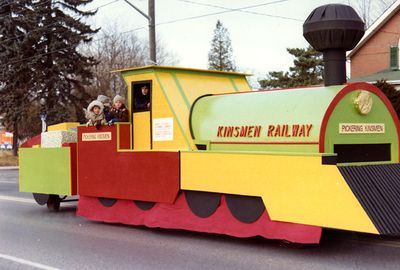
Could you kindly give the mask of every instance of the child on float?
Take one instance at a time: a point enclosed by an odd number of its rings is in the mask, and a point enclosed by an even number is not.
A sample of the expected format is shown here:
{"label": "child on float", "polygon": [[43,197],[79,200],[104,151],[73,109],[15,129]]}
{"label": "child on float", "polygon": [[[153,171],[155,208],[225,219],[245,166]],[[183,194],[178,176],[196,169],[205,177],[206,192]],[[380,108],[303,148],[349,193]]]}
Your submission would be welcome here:
{"label": "child on float", "polygon": [[110,116],[111,102],[110,98],[108,96],[102,95],[98,95],[97,100],[101,102],[104,106],[103,112],[105,117],[105,120],[108,122],[113,118]]}
{"label": "child on float", "polygon": [[111,120],[108,122],[110,126],[111,125],[116,122],[128,122],[129,120],[129,114],[128,110],[125,105],[125,101],[123,97],[119,95],[116,95],[113,100],[113,104],[110,110],[110,114]]}
{"label": "child on float", "polygon": [[97,129],[99,129],[101,125],[106,125],[107,123],[103,112],[104,106],[100,101],[97,100],[93,100],[88,106],[86,112],[86,117],[88,121],[85,126],[96,126]]}

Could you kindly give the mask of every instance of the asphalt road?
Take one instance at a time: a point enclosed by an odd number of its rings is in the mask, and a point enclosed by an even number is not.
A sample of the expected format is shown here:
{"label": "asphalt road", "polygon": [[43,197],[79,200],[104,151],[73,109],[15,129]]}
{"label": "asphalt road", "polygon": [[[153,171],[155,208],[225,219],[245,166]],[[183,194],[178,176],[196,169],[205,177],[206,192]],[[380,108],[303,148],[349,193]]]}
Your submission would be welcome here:
{"label": "asphalt road", "polygon": [[48,212],[46,208],[36,204],[30,194],[18,193],[18,170],[0,170],[0,270],[29,269],[188,269],[276,269],[284,270],[299,269],[400,269],[400,238],[383,238],[378,236],[339,231],[325,231],[320,245],[298,248],[287,246],[279,241],[273,241],[260,238],[240,239],[224,236],[175,230],[151,229],[144,227],[138,227],[106,224],[88,221],[75,215],[76,203],[63,204],[59,213]]}

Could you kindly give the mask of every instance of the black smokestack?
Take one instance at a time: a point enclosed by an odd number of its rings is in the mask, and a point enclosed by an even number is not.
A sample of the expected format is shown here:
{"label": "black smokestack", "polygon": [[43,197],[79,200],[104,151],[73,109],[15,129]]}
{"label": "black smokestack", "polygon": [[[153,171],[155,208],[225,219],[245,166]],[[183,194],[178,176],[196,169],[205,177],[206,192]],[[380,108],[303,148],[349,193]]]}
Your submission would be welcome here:
{"label": "black smokestack", "polygon": [[346,82],[346,51],[353,49],[364,35],[364,23],[353,8],[347,5],[335,4],[330,4],[319,7],[312,11],[306,20],[303,25],[303,35],[308,42],[317,50],[323,52],[324,66],[324,80],[326,86],[333,85],[339,85]]}

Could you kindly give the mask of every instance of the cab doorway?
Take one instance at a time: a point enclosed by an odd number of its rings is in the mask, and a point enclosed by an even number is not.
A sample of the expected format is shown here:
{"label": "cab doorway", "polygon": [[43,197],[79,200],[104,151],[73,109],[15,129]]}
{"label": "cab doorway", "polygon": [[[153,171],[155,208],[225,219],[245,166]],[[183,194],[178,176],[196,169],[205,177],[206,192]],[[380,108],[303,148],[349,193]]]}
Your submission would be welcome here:
{"label": "cab doorway", "polygon": [[152,98],[152,81],[139,81],[135,82],[132,82],[132,98],[131,102],[132,106],[132,122],[133,126],[132,137],[132,144],[134,150],[148,150],[152,149],[152,127],[151,122],[152,116],[151,112]]}

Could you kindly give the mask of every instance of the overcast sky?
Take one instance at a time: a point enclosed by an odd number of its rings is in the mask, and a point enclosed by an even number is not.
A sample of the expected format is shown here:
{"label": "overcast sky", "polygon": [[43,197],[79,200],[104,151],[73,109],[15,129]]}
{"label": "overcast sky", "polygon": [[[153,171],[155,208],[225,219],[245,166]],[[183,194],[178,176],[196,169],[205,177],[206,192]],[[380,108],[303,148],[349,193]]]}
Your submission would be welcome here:
{"label": "overcast sky", "polygon": [[[179,66],[195,68],[207,68],[208,53],[216,22],[220,20],[230,33],[236,65],[240,71],[254,73],[260,75],[265,74],[269,71],[287,70],[293,64],[293,58],[287,53],[286,48],[305,47],[309,45],[302,35],[303,22],[316,7],[330,3],[348,3],[348,0],[250,0],[246,1],[232,0],[155,0],[156,12],[156,31],[157,37],[162,39],[165,46],[179,58]],[[122,31],[126,31],[143,27],[144,28],[134,31],[140,36],[148,37],[147,20],[125,2],[121,0],[95,0],[89,7],[100,7],[98,13],[94,19],[97,26],[104,26],[110,23],[118,22]],[[146,13],[148,0],[128,0]],[[234,11],[228,9],[241,9]]]}

